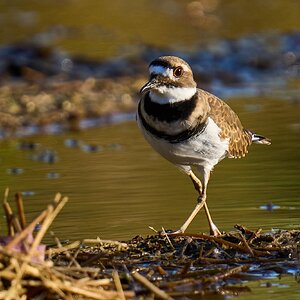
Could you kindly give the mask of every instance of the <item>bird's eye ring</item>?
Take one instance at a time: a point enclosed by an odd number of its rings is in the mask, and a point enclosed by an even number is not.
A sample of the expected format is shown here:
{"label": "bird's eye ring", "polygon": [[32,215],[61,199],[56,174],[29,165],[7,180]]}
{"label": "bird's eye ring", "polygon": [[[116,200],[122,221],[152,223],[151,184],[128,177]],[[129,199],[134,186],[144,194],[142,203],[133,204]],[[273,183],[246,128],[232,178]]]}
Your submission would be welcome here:
{"label": "bird's eye ring", "polygon": [[179,77],[181,77],[183,73],[183,68],[181,67],[176,67],[173,71],[173,75],[178,78]]}

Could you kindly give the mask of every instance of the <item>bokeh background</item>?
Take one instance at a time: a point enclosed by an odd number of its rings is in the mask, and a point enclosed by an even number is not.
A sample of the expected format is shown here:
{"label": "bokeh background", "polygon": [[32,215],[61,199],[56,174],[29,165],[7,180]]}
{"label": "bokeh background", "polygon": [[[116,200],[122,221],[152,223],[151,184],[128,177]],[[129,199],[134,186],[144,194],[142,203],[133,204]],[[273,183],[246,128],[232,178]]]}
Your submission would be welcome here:
{"label": "bokeh background", "polygon": [[143,0],[137,1],[117,0],[113,2],[106,0],[99,1],[95,0],[84,1],[78,0],[49,1],[51,0],[39,1],[31,0],[25,1],[17,0],[13,1],[3,0],[0,4],[1,13],[0,18],[1,29],[0,41],[3,46],[9,43],[32,41],[46,45],[58,47],[71,55],[80,55],[99,59],[124,55],[133,55],[138,52],[141,45],[150,45],[160,47],[177,47],[189,51],[193,50],[203,43],[216,39],[227,38],[238,38],[253,34],[294,31],[299,29],[299,2],[295,0],[286,1],[282,0],[251,1],[241,0],[204,0],[198,1],[172,0],[160,1],[156,0],[150,1]]}
{"label": "bokeh background", "polygon": [[[271,138],[274,144],[270,147],[253,147],[253,151],[243,160],[226,160],[215,169],[209,188],[209,205],[221,229],[229,230],[237,223],[269,229],[273,227],[288,228],[299,226],[299,203],[300,99],[299,95],[300,79],[300,1],[252,0],[145,1],[50,0],[0,1],[0,124],[1,142],[0,152],[1,192],[8,186],[13,194],[21,191],[29,215],[33,215],[47,204],[57,191],[70,197],[70,202],[53,228],[60,237],[71,239],[97,236],[123,239],[149,232],[148,226],[171,228],[179,227],[194,205],[196,195],[188,179],[150,149],[138,131],[134,118],[140,88],[147,79],[147,64],[160,54],[173,54],[181,56],[191,64],[199,86],[226,100],[238,114],[245,126]],[[204,216],[192,225],[191,230],[207,230]]]}
{"label": "bokeh background", "polygon": [[[215,222],[221,230],[231,230],[237,222],[251,229],[299,229],[300,205],[300,1],[296,0],[153,0],[149,1],[109,0],[0,0],[0,194],[10,188],[9,201],[14,207],[14,193],[22,193],[28,221],[45,208],[57,192],[70,197],[69,202],[50,228],[62,241],[96,237],[123,240],[153,232],[147,227],[177,229],[194,207],[197,196],[188,178],[163,159],[146,144],[135,123],[135,112],[141,87],[147,80],[147,66],[152,59],[163,54],[177,55],[187,60],[192,66],[198,86],[215,94],[223,99],[237,112],[245,126],[273,139],[271,147],[252,146],[246,158],[239,160],[225,160],[214,169],[208,189],[208,204]],[[297,283],[289,277],[267,289],[257,282],[251,284],[253,292],[239,299],[269,299],[298,299]],[[204,214],[200,212],[188,231],[205,233],[208,229]],[[0,227],[1,235],[5,234],[5,218],[1,212]],[[44,241],[52,244],[53,238],[48,234]]]}

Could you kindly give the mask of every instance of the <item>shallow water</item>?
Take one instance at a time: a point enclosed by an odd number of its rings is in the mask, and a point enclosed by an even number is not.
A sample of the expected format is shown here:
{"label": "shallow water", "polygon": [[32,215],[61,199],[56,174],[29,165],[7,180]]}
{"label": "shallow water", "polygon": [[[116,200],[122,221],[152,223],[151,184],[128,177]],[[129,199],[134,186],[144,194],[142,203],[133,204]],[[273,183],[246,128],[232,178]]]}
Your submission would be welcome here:
{"label": "shallow water", "polygon": [[[30,137],[2,140],[0,144],[0,161],[1,183],[0,190],[4,193],[5,186],[10,188],[10,202],[13,202],[13,193],[23,192],[27,218],[30,220],[52,200],[56,192],[69,196],[70,200],[55,221],[51,228],[61,240],[72,240],[98,237],[105,239],[129,239],[136,235],[145,235],[153,233],[147,226],[152,226],[157,229],[177,229],[182,223],[194,206],[197,195],[189,179],[157,154],[147,145],[137,128],[136,123],[132,120],[85,130],[75,133],[66,133],[54,135],[38,135]],[[208,203],[215,222],[221,230],[231,230],[235,224],[240,223],[252,229],[262,228],[266,230],[273,228],[299,228],[300,192],[300,107],[299,103],[263,98],[265,99],[233,99],[228,102],[239,115],[244,125],[272,139],[272,146],[253,145],[247,157],[239,160],[227,159],[218,165],[212,175],[208,190]],[[288,299],[296,299],[299,295],[298,284],[292,276],[280,280],[275,277],[248,283],[253,293],[241,295],[241,299],[254,299],[258,295],[264,294],[264,299],[281,299],[281,295],[289,294]],[[202,211],[187,231],[194,232],[208,232],[208,227]],[[28,149],[19,149],[23,142],[37,143]],[[48,235],[45,241],[52,243],[52,238]],[[3,229],[3,217],[0,226]]]}
{"label": "shallow water", "polygon": [[[139,234],[150,234],[149,225],[159,230],[163,227],[167,229],[177,229],[181,224],[194,206],[197,196],[189,179],[168,162],[163,159],[148,146],[139,132],[134,120],[73,133],[34,136],[29,138],[2,140],[0,154],[1,190],[10,187],[12,196],[14,192],[24,192],[25,206],[28,214],[33,214],[45,207],[55,193],[59,192],[70,197],[70,201],[57,219],[52,229],[62,239],[75,239],[99,236],[102,238],[127,239]],[[227,159],[221,162],[215,169],[211,177],[208,190],[208,203],[215,221],[222,230],[230,230],[238,222],[253,229],[260,228],[294,228],[299,226],[300,134],[300,105],[279,100],[261,99],[236,99],[228,102],[236,110],[244,124],[248,127],[271,138],[272,146],[253,145],[247,157],[239,160]],[[200,213],[188,231],[208,231],[204,214]],[[23,141],[30,141],[38,144],[34,150],[21,150],[19,144]]]}
{"label": "shallow water", "polygon": [[295,277],[283,275],[282,277],[272,278],[250,282],[246,284],[252,291],[249,293],[242,294],[237,298],[240,300],[254,300],[258,299],[271,300],[280,300],[285,299],[294,300],[299,299],[300,293],[299,287],[299,283]]}

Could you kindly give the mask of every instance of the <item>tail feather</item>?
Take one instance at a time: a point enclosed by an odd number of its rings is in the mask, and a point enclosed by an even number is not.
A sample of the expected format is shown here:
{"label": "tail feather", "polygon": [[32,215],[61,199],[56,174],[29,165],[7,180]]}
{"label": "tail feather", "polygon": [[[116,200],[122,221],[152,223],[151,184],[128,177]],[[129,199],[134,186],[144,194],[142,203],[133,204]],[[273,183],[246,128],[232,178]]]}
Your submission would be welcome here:
{"label": "tail feather", "polygon": [[253,134],[252,137],[252,141],[253,143],[262,144],[269,145],[271,144],[271,140],[268,138],[257,134]]}
{"label": "tail feather", "polygon": [[261,135],[259,135],[249,130],[246,131],[251,135],[251,138],[253,143],[269,145],[271,144],[271,139],[268,138]]}

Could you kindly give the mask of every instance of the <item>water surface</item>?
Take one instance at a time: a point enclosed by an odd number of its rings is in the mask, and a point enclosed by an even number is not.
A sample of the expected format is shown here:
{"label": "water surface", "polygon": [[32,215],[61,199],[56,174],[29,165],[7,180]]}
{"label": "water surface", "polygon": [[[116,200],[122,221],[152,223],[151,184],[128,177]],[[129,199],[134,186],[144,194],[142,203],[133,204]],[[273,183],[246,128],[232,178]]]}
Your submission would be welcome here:
{"label": "water surface", "polygon": [[184,48],[187,52],[202,43],[215,38],[237,38],[254,33],[298,30],[300,25],[299,19],[300,1],[268,0],[264,1],[256,0],[249,1],[245,0],[217,0],[203,1],[175,0],[161,1],[157,0],[149,1],[145,0],[133,1],[127,0],[103,1],[91,0],[87,1],[73,0],[57,1],[15,0],[15,1],[0,1],[0,44],[4,44],[23,41],[32,41],[46,45],[57,46],[71,54],[76,54],[95,58],[112,57],[122,55],[135,55],[144,44],[165,47]]}
{"label": "water surface", "polygon": [[[24,200],[27,213],[32,216],[45,207],[58,191],[71,199],[55,222],[52,228],[61,239],[79,239],[98,236],[102,238],[117,239],[129,239],[136,235],[152,233],[147,227],[174,229],[179,228],[194,206],[197,195],[188,177],[162,158],[150,148],[141,135],[134,120],[90,129],[76,133],[67,133],[56,135],[43,135],[24,138],[2,140],[0,150],[1,191],[9,187],[12,195],[16,192],[25,192]],[[300,137],[300,105],[292,102],[263,98],[265,99],[237,99],[228,101],[247,127],[272,138],[272,146],[253,145],[247,157],[243,159],[226,159],[217,166],[212,174],[208,189],[208,204],[215,221],[222,230],[231,230],[236,223],[240,223],[252,229],[291,228],[298,228],[299,223]],[[188,231],[206,233],[208,229],[204,213],[200,212]],[[21,150],[18,144],[23,141],[38,143],[37,150]],[[46,150],[53,154],[52,163],[40,161],[41,154]],[[73,139],[78,145],[71,144]]]}

